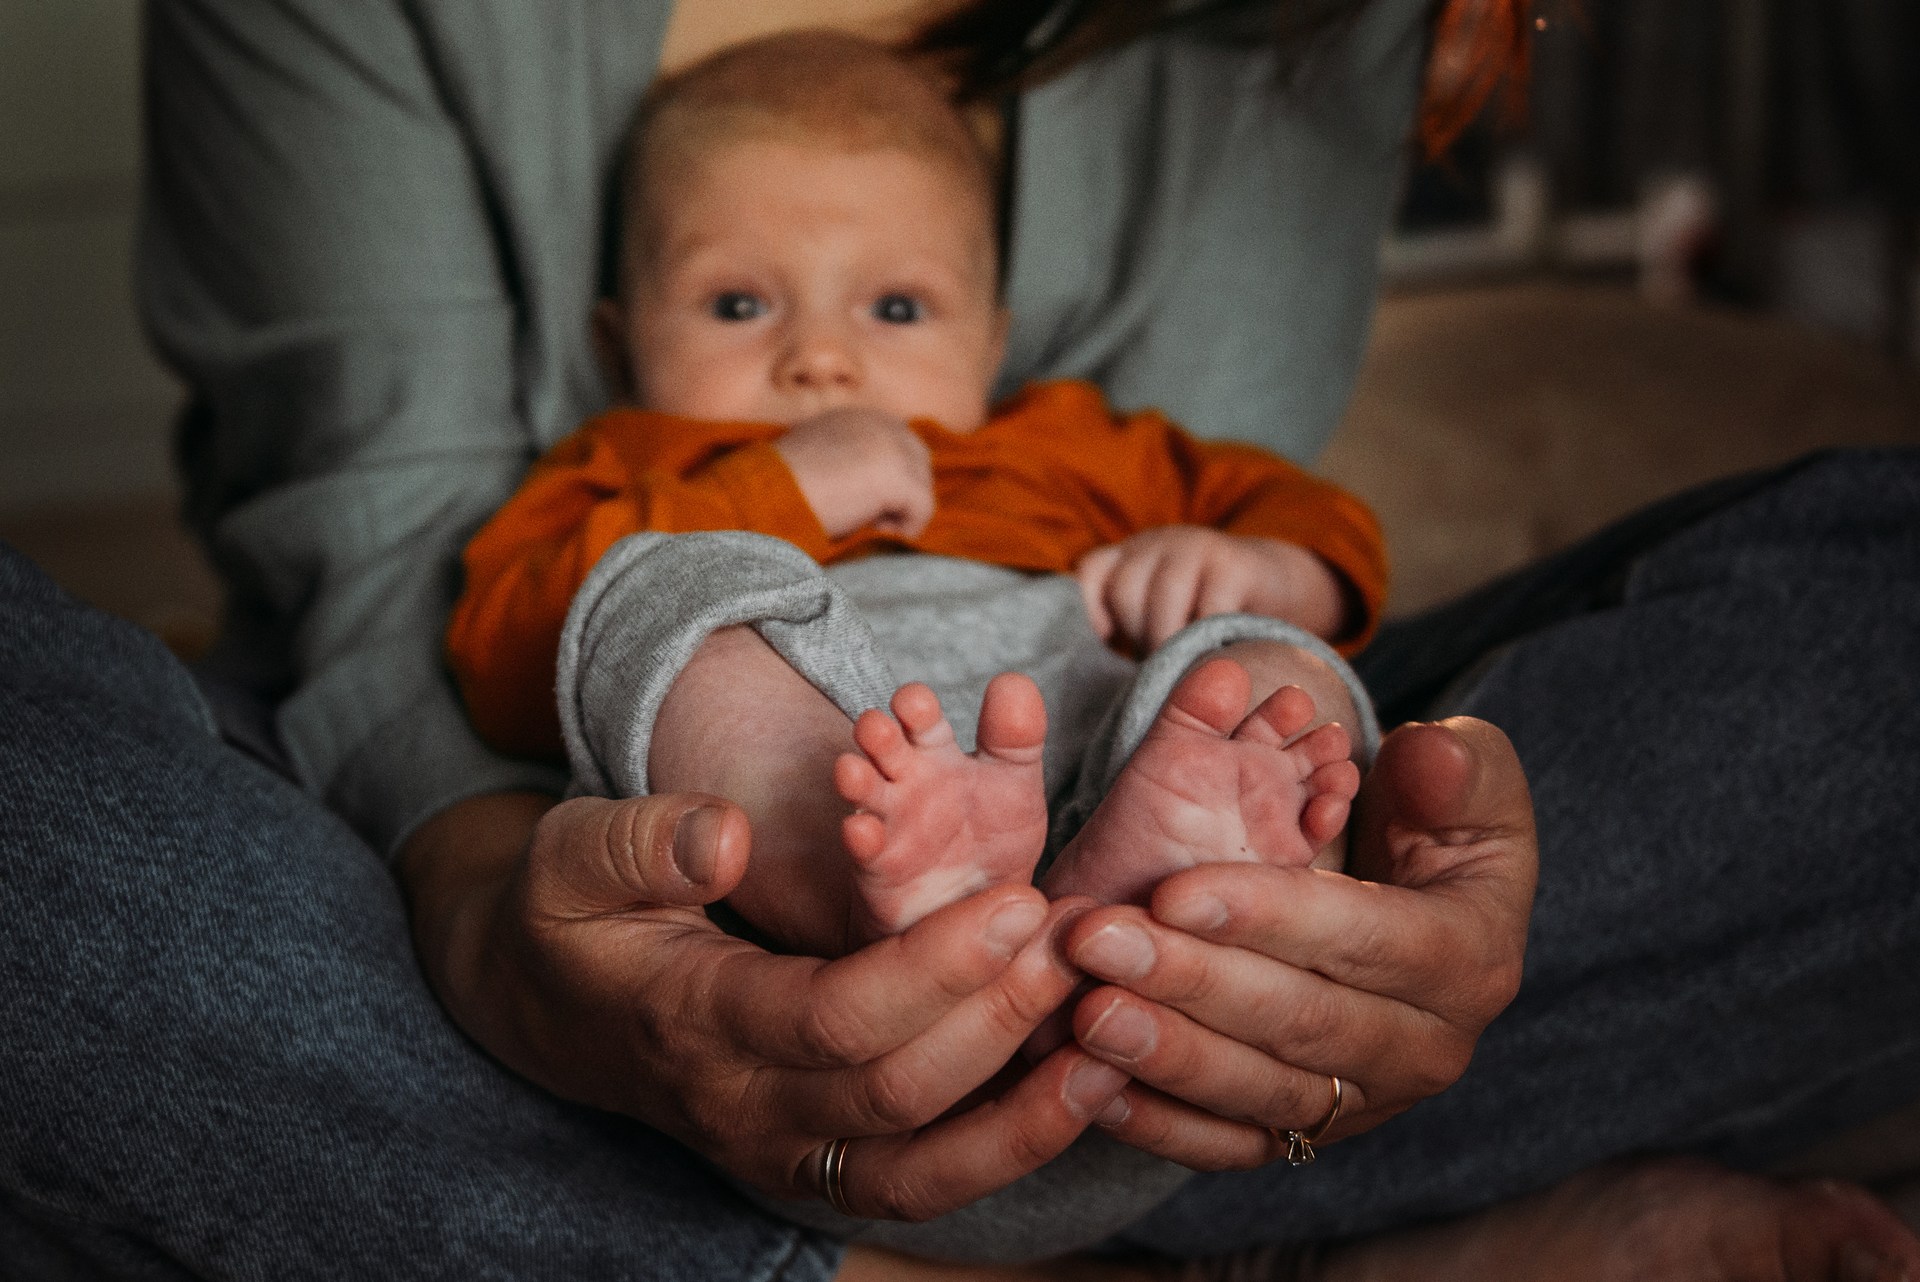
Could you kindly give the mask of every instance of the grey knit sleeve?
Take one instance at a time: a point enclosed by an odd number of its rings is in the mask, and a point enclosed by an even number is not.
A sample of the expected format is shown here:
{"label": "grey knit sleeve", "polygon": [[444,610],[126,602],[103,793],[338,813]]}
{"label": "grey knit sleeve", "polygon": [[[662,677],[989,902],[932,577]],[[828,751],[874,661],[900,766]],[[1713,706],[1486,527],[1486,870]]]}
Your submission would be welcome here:
{"label": "grey knit sleeve", "polygon": [[475,149],[450,111],[420,39],[399,4],[261,3],[256,0],[154,0],[147,14],[148,177],[137,264],[138,302],[159,348],[192,385],[197,403],[183,447],[192,509],[231,588],[235,626],[284,692],[277,726],[303,784],[349,818],[377,848],[391,848],[421,820],[462,795],[514,788],[559,789],[557,771],[492,755],[473,736],[441,664],[441,637],[465,537],[510,494],[534,449],[515,394],[516,300],[494,228]]}
{"label": "grey knit sleeve", "polygon": [[1245,440],[1306,462],[1333,434],[1351,394],[1373,313],[1379,247],[1399,187],[1426,49],[1426,0],[1374,0],[1351,28],[1330,37],[1287,76],[1262,45],[1206,32],[1138,42],[1026,95],[1019,115],[1008,297],[1014,319],[1003,391],[1035,377],[1083,377],[1099,383],[1117,406],[1157,406],[1199,436]]}

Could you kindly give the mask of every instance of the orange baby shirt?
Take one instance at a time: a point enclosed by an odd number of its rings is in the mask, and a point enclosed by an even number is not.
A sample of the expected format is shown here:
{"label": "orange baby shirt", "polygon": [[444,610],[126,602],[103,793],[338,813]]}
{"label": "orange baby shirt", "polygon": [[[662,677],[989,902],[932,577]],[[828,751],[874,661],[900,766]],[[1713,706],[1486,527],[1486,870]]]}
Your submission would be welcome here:
{"label": "orange baby shirt", "polygon": [[483,739],[502,751],[531,756],[563,755],[553,691],[559,636],[574,594],[609,546],[632,533],[746,529],[789,540],[824,565],[882,551],[908,550],[978,560],[1032,572],[1069,572],[1085,553],[1150,528],[1183,523],[1295,543],[1319,554],[1355,589],[1362,622],[1339,646],[1350,654],[1370,638],[1385,599],[1387,575],[1383,541],[1375,517],[1358,498],[1265,451],[1245,444],[1197,440],[1153,410],[1116,416],[1091,383],[1060,381],[1033,385],[1005,404],[976,432],[960,436],[925,420],[912,425],[931,450],[936,508],[927,529],[912,540],[867,529],[829,539],[772,443],[786,430],[778,425],[695,421],[633,409],[615,409],[588,422],[537,462],[516,494],[475,536],[464,553],[465,587],[451,620],[446,650],[471,716]]}

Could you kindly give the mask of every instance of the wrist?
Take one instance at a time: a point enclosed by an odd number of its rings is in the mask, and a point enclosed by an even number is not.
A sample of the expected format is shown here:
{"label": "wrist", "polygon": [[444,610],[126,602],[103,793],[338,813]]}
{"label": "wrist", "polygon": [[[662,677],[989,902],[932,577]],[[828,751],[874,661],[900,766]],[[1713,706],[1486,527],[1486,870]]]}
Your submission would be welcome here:
{"label": "wrist", "polygon": [[788,469],[799,495],[815,520],[829,539],[837,539],[857,528],[861,522],[852,520],[846,508],[847,490],[844,476],[835,474],[832,470],[814,468],[808,458],[787,451],[781,442],[776,442],[774,448]]}
{"label": "wrist", "polygon": [[423,823],[402,847],[397,868],[407,900],[416,952],[431,988],[458,1025],[497,1057],[511,1064],[520,1058],[514,1051],[519,1021],[514,1015],[513,987],[505,974],[515,953],[505,926],[511,899],[539,819],[557,802],[551,795],[529,792],[485,794],[459,801]]}
{"label": "wrist", "polygon": [[1338,640],[1356,630],[1361,611],[1358,595],[1325,559],[1304,546],[1280,540],[1261,539],[1270,558],[1278,562],[1275,572],[1265,577],[1266,591],[1256,611],[1294,624],[1326,640]]}

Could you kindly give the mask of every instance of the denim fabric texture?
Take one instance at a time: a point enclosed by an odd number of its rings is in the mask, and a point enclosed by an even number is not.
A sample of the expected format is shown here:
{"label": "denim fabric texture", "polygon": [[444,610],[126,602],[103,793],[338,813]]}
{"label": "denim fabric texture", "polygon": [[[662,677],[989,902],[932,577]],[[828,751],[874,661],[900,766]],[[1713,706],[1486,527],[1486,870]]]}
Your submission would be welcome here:
{"label": "denim fabric texture", "polygon": [[1421,667],[1429,651],[1445,652],[1449,669],[1495,654],[1472,690],[1445,710],[1486,717],[1511,735],[1530,779],[1540,828],[1542,868],[1521,995],[1486,1033],[1460,1083],[1371,1132],[1325,1147],[1313,1166],[1201,1177],[1128,1233],[1128,1239],[1180,1254],[1358,1233],[1494,1204],[1620,1155],[1686,1152],[1754,1169],[1913,1101],[1920,1090],[1920,548],[1920,450],[1821,454],[1770,475],[1724,482],[1650,510],[1469,602],[1394,626],[1356,664],[1387,710],[1406,688],[1444,686]]}
{"label": "denim fabric texture", "polygon": [[772,1279],[819,1282],[835,1272],[839,1248],[752,1210],[682,1149],[635,1123],[557,1101],[496,1065],[456,1031],[417,969],[397,886],[377,855],[320,805],[218,738],[193,680],[152,635],[73,602],[13,550],[0,545],[0,1278],[508,1279]]}

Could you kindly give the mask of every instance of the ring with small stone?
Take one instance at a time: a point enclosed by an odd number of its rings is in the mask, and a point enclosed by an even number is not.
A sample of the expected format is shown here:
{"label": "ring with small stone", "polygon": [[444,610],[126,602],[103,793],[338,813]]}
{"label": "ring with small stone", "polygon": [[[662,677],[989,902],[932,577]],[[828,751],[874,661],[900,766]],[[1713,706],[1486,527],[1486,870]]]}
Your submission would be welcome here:
{"label": "ring with small stone", "polygon": [[1317,1158],[1313,1145],[1320,1142],[1337,1120],[1342,1110],[1344,1092],[1342,1080],[1336,1075],[1331,1075],[1332,1098],[1329,1110],[1323,1119],[1307,1131],[1271,1129],[1276,1139],[1285,1141],[1285,1158],[1290,1165],[1297,1167],[1312,1163]]}

